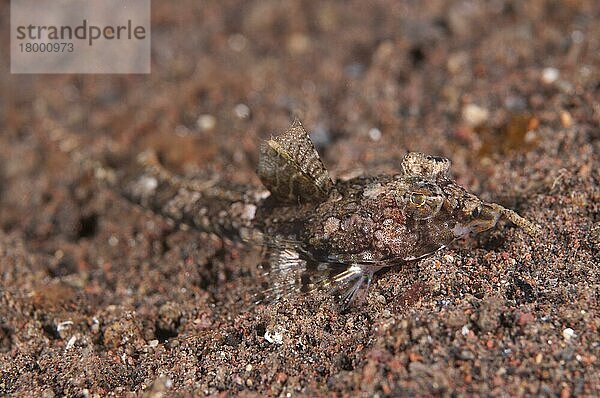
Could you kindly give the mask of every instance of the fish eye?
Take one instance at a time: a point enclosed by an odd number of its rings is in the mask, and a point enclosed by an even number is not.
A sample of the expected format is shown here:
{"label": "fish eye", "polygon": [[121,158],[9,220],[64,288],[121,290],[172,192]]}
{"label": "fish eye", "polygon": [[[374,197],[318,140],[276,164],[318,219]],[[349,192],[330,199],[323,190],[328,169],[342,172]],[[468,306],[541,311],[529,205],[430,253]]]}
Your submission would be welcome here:
{"label": "fish eye", "polygon": [[476,206],[471,212],[471,216],[474,218],[476,218],[481,214],[481,210],[480,206]]}
{"label": "fish eye", "polygon": [[418,207],[420,207],[424,205],[426,201],[426,198],[424,194],[418,193],[412,193],[410,197],[410,199],[411,203]]}
{"label": "fish eye", "polygon": [[441,208],[443,204],[443,197],[438,195],[429,195],[417,192],[411,192],[405,210],[409,216],[419,220],[426,220],[435,216]]}

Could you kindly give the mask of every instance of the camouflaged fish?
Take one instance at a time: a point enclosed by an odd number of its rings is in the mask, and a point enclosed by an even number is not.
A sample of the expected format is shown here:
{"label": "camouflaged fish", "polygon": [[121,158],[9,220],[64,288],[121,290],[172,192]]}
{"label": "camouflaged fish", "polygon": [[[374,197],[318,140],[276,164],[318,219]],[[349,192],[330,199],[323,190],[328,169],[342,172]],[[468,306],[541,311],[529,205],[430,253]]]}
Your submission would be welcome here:
{"label": "camouflaged fish", "polygon": [[268,285],[261,295],[264,300],[276,299],[294,292],[310,292],[319,289],[329,290],[337,296],[342,308],[347,308],[365,295],[375,272],[382,269],[422,259],[445,247],[458,238],[470,233],[479,233],[495,226],[501,216],[506,218],[532,235],[537,234],[537,227],[514,212],[497,204],[485,202],[458,185],[449,178],[450,160],[411,151],[404,157],[399,174],[356,178],[345,181],[332,181],[307,133],[299,121],[295,120],[286,132],[262,143],[257,173],[267,190],[244,186],[228,187],[212,182],[189,182],[166,171],[153,156],[145,156],[146,173],[127,184],[126,191],[130,198],[174,220],[228,237],[261,244],[266,250],[265,266],[268,274]]}

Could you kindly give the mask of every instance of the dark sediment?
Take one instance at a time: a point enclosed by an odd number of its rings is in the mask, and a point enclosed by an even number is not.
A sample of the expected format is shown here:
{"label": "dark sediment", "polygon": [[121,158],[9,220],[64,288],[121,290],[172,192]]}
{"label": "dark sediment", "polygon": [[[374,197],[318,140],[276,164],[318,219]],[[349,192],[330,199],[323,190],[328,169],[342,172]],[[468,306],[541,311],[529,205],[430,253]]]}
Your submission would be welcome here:
{"label": "dark sediment", "polygon": [[[30,396],[189,395],[228,393],[235,395],[397,395],[600,396],[598,291],[600,286],[599,64],[600,10],[595,1],[551,2],[429,2],[419,7],[401,3],[243,2],[232,4],[186,2],[153,3],[153,62],[151,75],[101,76],[66,75],[40,76],[10,75],[6,55],[1,63],[0,142],[0,395]],[[337,176],[396,171],[407,149],[450,157],[454,178],[474,192],[519,212],[544,228],[541,238],[531,238],[505,221],[492,231],[460,242],[414,266],[392,270],[374,280],[366,305],[342,314],[327,297],[295,297],[274,305],[247,305],[255,286],[260,250],[227,243],[209,234],[176,228],[166,220],[125,201],[80,165],[94,159],[118,168],[147,148],[154,148],[168,167],[182,174],[199,170],[235,183],[261,184],[254,173],[260,141],[285,128],[295,112],[311,132],[328,167]],[[9,6],[3,5],[0,15],[4,27],[9,25]],[[3,35],[2,52],[8,54],[8,35]]]}

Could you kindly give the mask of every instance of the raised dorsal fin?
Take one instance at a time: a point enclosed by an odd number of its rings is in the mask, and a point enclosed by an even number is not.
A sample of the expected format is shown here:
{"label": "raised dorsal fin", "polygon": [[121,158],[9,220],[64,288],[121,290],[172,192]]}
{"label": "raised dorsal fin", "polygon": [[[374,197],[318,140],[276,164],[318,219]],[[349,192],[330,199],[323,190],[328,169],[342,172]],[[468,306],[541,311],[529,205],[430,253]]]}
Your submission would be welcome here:
{"label": "raised dorsal fin", "polygon": [[261,145],[258,169],[258,174],[265,187],[269,189],[274,198],[283,203],[295,203],[320,202],[327,198],[333,187],[333,183],[314,146],[298,118],[295,118],[291,126],[283,133],[266,141]]}

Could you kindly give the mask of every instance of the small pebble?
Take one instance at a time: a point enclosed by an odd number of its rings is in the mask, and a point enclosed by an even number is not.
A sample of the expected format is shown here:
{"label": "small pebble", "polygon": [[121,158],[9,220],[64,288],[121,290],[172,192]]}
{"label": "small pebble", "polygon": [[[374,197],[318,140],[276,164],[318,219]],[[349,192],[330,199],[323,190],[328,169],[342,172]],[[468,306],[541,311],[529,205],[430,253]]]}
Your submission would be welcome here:
{"label": "small pebble", "polygon": [[584,33],[582,31],[578,30],[574,30],[571,34],[571,38],[573,42],[573,43],[578,44],[582,43],[584,41],[585,37]]}
{"label": "small pebble", "polygon": [[177,125],[174,130],[175,134],[180,137],[185,137],[190,135],[191,133],[190,129],[187,126],[183,125]]}
{"label": "small pebble", "polygon": [[543,359],[543,355],[542,353],[538,353],[535,358],[535,362],[536,364],[540,364],[541,363]]}
{"label": "small pebble", "polygon": [[53,398],[56,396],[51,388],[46,388],[42,393],[41,397],[44,398]]}
{"label": "small pebble", "polygon": [[577,336],[575,332],[572,328],[565,328],[562,332],[563,338],[567,341],[568,341]]}
{"label": "small pebble", "polygon": [[114,247],[118,245],[119,241],[118,237],[114,236],[116,235],[111,235],[108,240],[108,244],[112,247]]}
{"label": "small pebble", "polygon": [[373,141],[378,141],[381,139],[382,133],[378,128],[371,128],[368,132],[369,138]]}
{"label": "small pebble", "polygon": [[90,326],[90,330],[92,333],[96,333],[98,332],[100,328],[100,324],[99,320],[95,317],[94,316],[92,325]]}
{"label": "small pebble", "polygon": [[71,349],[74,345],[77,339],[77,336],[75,335],[73,335],[68,341],[65,347],[65,350],[67,350]]}
{"label": "small pebble", "polygon": [[158,186],[158,181],[155,177],[149,176],[143,176],[139,179],[139,183],[138,181],[140,187],[143,191],[143,193],[147,195],[153,193],[154,191]]}
{"label": "small pebble", "polygon": [[542,74],[542,81],[547,84],[551,84],[558,80],[560,74],[558,70],[558,69],[552,67],[548,67],[543,69]]}
{"label": "small pebble", "polygon": [[463,107],[462,116],[464,120],[469,126],[474,127],[481,125],[487,121],[489,117],[489,112],[487,109],[474,104],[468,104]]}
{"label": "small pebble", "polygon": [[266,330],[264,337],[269,343],[274,344],[281,345],[283,342],[283,334],[280,328],[275,328],[275,330]]}
{"label": "small pebble", "polygon": [[234,107],[234,114],[240,119],[245,119],[249,118],[250,114],[250,109],[246,104],[240,103]]}
{"label": "small pebble", "polygon": [[572,117],[568,111],[564,111],[563,109],[560,114],[560,119],[563,126],[563,127],[567,128],[571,126],[573,122],[573,121]]}
{"label": "small pebble", "polygon": [[213,115],[207,114],[203,114],[198,117],[196,123],[198,127],[201,131],[208,131],[213,129],[216,125],[216,119]]}

